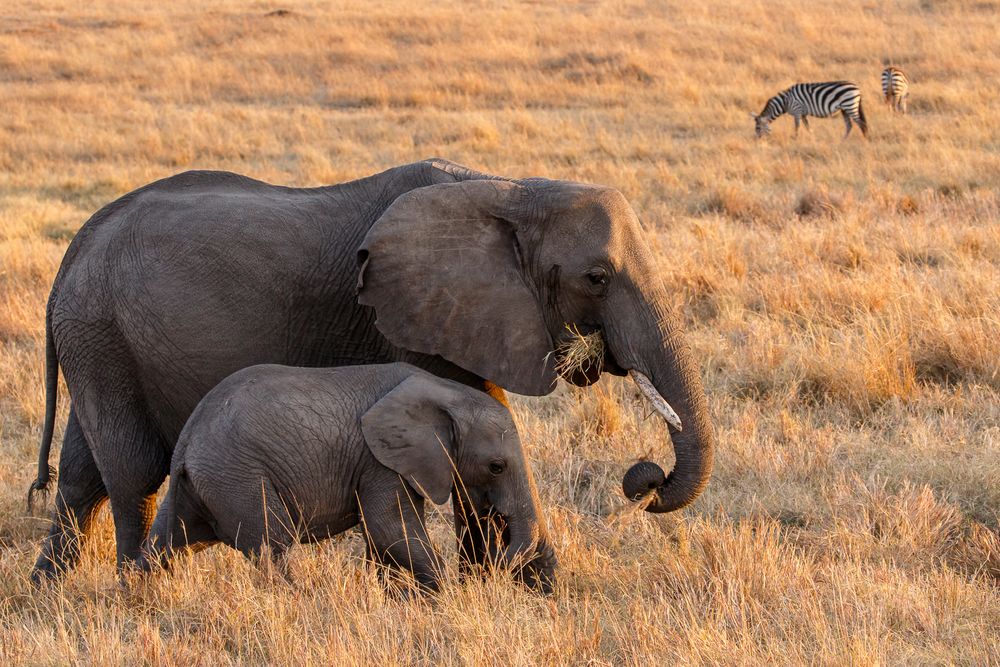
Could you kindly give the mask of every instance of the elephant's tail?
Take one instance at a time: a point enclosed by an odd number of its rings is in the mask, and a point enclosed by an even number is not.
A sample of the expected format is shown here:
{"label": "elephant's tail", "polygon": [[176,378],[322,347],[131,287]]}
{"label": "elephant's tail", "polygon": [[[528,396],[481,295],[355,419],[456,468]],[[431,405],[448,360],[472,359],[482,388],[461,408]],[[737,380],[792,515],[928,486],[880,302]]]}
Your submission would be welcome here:
{"label": "elephant's tail", "polygon": [[56,475],[55,469],[49,465],[49,458],[53,436],[58,390],[58,381],[59,363],[52,334],[51,319],[51,307],[46,311],[45,333],[46,357],[45,380],[46,402],[43,431],[38,463],[38,475],[29,488],[27,502],[29,514],[32,510],[36,494],[47,495],[50,482]]}

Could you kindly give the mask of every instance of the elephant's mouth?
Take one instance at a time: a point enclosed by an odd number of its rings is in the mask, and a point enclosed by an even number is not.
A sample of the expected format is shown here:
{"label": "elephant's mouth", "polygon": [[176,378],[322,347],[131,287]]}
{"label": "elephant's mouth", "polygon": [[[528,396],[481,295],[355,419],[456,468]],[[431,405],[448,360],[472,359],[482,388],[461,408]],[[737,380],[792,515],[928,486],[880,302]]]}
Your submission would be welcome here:
{"label": "elephant's mouth", "polygon": [[636,368],[623,369],[614,357],[601,329],[595,326],[586,326],[566,325],[555,350],[556,366],[557,373],[566,380],[577,386],[587,386],[597,381],[603,371],[622,376],[629,375],[633,380],[652,408],[662,416],[676,431],[681,431],[683,425],[678,415],[648,377]]}
{"label": "elephant's mouth", "polygon": [[[603,372],[624,377],[626,371],[618,364],[599,326],[585,325],[567,325],[564,332],[558,338],[554,355],[557,372],[566,381],[576,386],[585,387],[597,382]],[[594,337],[600,337],[599,341]]]}
{"label": "elephant's mouth", "polygon": [[493,564],[499,564],[505,551],[511,545],[511,536],[510,523],[506,515],[500,512],[493,506],[484,511],[479,513],[474,524],[469,526],[470,530],[479,531],[483,542],[487,547],[489,561]]}

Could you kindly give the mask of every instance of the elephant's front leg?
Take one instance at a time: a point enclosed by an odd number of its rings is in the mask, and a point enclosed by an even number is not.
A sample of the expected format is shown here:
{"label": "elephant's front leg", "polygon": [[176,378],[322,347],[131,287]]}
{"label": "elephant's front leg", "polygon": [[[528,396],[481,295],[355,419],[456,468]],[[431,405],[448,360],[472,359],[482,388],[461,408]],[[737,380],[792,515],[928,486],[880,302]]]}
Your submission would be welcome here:
{"label": "elephant's front leg", "polygon": [[458,498],[459,494],[455,493],[453,497],[453,508],[455,520],[455,528],[460,560],[460,574],[464,577],[477,573],[484,574],[494,566],[504,550],[504,525],[500,525],[494,517],[481,517],[466,504],[462,503]]}
{"label": "elephant's front leg", "polygon": [[486,536],[474,514],[467,514],[465,509],[457,494],[453,494],[452,500],[454,517],[454,525],[458,546],[460,574],[464,577],[481,570],[486,563],[487,557]]}
{"label": "elephant's front leg", "polygon": [[370,560],[380,567],[380,577],[385,582],[400,570],[406,570],[411,573],[419,591],[426,592],[437,592],[444,564],[430,542],[424,522],[424,499],[404,485],[400,485],[396,477],[397,483],[383,490],[373,489],[359,495],[363,525],[367,543],[367,553]]}

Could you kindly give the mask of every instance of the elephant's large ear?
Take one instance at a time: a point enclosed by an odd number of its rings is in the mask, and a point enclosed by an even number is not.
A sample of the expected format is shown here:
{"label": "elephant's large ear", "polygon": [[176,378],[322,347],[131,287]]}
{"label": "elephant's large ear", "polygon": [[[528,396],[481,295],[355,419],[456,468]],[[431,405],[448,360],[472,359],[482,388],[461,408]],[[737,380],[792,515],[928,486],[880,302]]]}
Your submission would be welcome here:
{"label": "elephant's large ear", "polygon": [[518,223],[530,206],[528,188],[512,182],[480,180],[430,186],[414,190],[397,198],[369,231],[360,248],[359,303],[374,307],[379,331],[396,346],[426,354],[436,354],[513,392],[530,395],[548,394],[554,388],[556,376],[551,355],[553,344],[545,325],[536,291],[523,266],[527,258],[521,252]]}
{"label": "elephant's large ear", "polygon": [[437,504],[445,503],[452,489],[455,428],[447,406],[455,404],[456,392],[441,381],[419,375],[412,375],[402,382],[372,406],[361,418],[361,427],[365,440],[376,459],[383,465],[397,473],[422,495]]}

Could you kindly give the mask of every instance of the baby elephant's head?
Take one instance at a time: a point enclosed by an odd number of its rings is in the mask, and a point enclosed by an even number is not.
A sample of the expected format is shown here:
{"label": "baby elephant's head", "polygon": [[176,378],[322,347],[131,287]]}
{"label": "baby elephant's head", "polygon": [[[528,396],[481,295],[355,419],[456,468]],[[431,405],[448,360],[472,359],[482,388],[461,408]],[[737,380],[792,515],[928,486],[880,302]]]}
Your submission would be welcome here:
{"label": "baby elephant's head", "polygon": [[484,565],[494,564],[510,568],[521,581],[547,595],[552,591],[556,563],[540,512],[534,481],[509,410],[487,394],[454,382],[420,373],[410,376],[369,409],[362,419],[362,428],[368,445],[379,462],[400,474],[414,490],[439,505],[454,491],[459,513],[458,521],[465,532],[463,547],[475,551]]}

